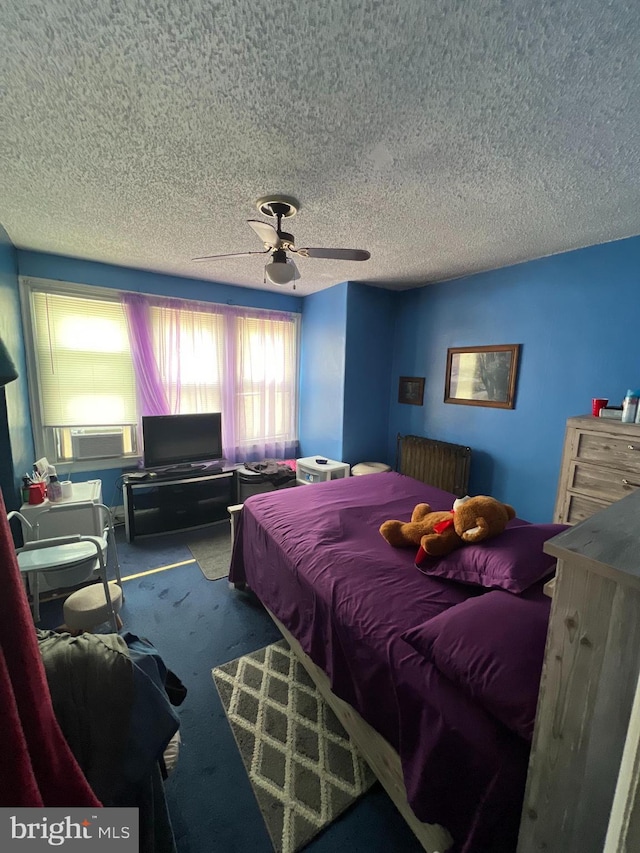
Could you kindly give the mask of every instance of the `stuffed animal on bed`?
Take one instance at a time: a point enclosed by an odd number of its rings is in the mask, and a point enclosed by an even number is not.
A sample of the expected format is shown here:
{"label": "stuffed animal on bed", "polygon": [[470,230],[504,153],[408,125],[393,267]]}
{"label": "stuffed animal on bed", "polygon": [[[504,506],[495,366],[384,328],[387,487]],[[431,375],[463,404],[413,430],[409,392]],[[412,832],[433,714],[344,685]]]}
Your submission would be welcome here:
{"label": "stuffed animal on bed", "polygon": [[414,508],[410,523],[393,520],[384,522],[380,528],[380,532],[387,542],[395,547],[419,546],[424,553],[418,556],[443,557],[465,544],[475,543],[498,535],[503,532],[508,522],[515,517],[515,511],[513,507],[488,496],[464,497],[456,500],[451,511],[431,511],[429,504],[421,503]]}

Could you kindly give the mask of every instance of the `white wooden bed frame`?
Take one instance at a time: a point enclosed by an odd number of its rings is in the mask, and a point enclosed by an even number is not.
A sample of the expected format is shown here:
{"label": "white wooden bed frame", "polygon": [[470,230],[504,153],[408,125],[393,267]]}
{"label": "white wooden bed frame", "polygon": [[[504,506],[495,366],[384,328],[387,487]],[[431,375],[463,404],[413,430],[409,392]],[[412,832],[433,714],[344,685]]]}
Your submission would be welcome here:
{"label": "white wooden bed frame", "polygon": [[348,704],[333,693],[327,676],[310,658],[304,651],[299,643],[280,621],[267,609],[274,622],[313,681],[322,696],[334,712],[424,849],[428,853],[443,853],[454,843],[447,830],[436,824],[429,824],[419,821],[408,803],[404,784],[400,757],[387,741],[379,734]]}

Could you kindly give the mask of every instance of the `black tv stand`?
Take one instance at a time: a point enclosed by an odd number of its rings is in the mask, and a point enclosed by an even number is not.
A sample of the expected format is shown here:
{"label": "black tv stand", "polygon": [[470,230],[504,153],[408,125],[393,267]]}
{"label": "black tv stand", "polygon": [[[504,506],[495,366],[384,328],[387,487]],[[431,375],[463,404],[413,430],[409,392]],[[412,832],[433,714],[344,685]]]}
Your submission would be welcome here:
{"label": "black tv stand", "polygon": [[127,541],[131,542],[137,537],[190,529],[228,520],[227,506],[235,504],[236,490],[235,469],[205,464],[196,468],[189,466],[184,468],[159,471],[148,471],[143,479],[134,473],[130,478],[125,474],[123,486],[123,499],[125,514],[125,530]]}

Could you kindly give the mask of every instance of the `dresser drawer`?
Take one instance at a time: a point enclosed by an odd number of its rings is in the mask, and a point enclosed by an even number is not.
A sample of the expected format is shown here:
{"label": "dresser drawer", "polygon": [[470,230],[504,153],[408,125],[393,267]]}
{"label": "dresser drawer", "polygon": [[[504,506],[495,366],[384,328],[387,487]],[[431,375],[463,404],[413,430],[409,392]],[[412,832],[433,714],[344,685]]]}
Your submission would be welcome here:
{"label": "dresser drawer", "polygon": [[568,488],[572,491],[609,503],[619,500],[640,487],[640,475],[581,462],[575,461],[571,463]]}
{"label": "dresser drawer", "polygon": [[579,461],[584,461],[626,472],[640,474],[640,436],[637,441],[623,436],[618,436],[586,431],[578,434],[576,456]]}
{"label": "dresser drawer", "polygon": [[565,504],[562,509],[562,516],[556,519],[557,523],[576,524],[582,522],[596,513],[610,505],[610,501],[601,501],[582,495],[569,492],[566,496]]}

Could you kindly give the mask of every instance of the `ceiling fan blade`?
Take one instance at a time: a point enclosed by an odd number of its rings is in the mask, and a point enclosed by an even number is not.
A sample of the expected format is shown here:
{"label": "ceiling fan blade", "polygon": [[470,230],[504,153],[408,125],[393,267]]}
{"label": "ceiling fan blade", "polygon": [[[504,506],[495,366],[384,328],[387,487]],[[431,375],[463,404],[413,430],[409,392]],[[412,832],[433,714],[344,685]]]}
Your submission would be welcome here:
{"label": "ceiling fan blade", "polygon": [[273,249],[279,248],[280,244],[280,239],[277,231],[271,224],[258,220],[247,220],[247,222],[256,233],[261,241],[266,245]]}
{"label": "ceiling fan blade", "polygon": [[336,248],[302,248],[295,250],[297,254],[303,257],[316,258],[332,259],[354,261],[367,261],[370,257],[370,252],[365,250]]}
{"label": "ceiling fan blade", "polygon": [[233,253],[199,257],[190,259],[195,262],[198,262],[214,260],[226,258],[239,257],[244,257],[254,255],[263,255],[268,253],[271,249],[266,249],[262,251],[254,251],[238,253]]}

